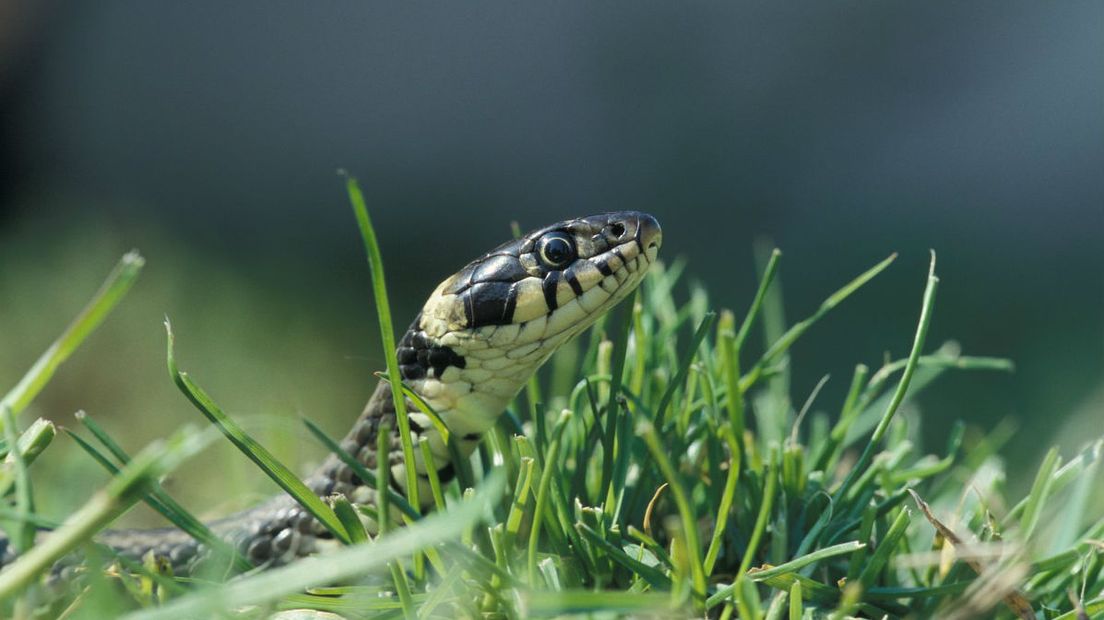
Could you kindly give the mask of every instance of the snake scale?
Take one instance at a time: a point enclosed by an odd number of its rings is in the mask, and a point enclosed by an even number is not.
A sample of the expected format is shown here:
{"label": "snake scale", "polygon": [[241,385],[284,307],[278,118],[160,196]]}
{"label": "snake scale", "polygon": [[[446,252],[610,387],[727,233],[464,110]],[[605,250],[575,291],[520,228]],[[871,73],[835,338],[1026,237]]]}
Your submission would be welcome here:
{"label": "snake scale", "polygon": [[[646,213],[622,211],[568,220],[527,233],[475,259],[437,286],[396,347],[402,380],[438,413],[453,437],[459,438],[460,455],[470,456],[480,440],[536,370],[563,344],[584,330],[635,289],[656,257],[663,236],[656,220]],[[240,550],[257,567],[277,566],[336,544],[331,535],[289,496],[282,495],[260,505],[209,524],[212,530]],[[390,387],[382,380],[340,445],[371,471],[377,466],[377,441],[380,428],[390,428],[388,455],[392,487],[402,493],[407,481]],[[192,574],[207,555],[205,547],[180,530],[112,530],[101,533],[96,540],[135,560],[151,553],[168,562],[178,576]],[[306,481],[320,497],[341,493],[357,504],[375,504],[375,492],[333,454]],[[410,427],[414,442],[426,440],[432,453],[443,483],[454,476],[448,449],[428,417],[408,401]],[[422,509],[432,504],[427,472],[419,451],[415,463]],[[5,539],[0,538],[0,567],[13,559]]]}

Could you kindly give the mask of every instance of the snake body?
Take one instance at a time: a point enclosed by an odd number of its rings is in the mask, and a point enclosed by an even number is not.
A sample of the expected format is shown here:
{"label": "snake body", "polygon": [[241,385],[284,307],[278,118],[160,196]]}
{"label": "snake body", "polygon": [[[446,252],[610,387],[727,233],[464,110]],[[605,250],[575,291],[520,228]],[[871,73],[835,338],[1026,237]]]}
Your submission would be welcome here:
{"label": "snake body", "polygon": [[[564,221],[533,231],[491,250],[448,278],[434,290],[396,348],[402,381],[435,410],[457,442],[462,456],[470,456],[480,440],[536,370],[563,344],[584,330],[637,287],[659,250],[662,234],[654,217],[640,212],[622,211]],[[256,507],[213,522],[209,526],[218,535],[237,547],[255,566],[277,566],[335,544],[330,534],[289,496],[282,495]],[[382,380],[340,446],[373,472],[378,463],[377,440],[381,427],[390,429],[388,454],[392,488],[404,492],[407,480],[390,387]],[[207,555],[205,547],[178,529],[113,530],[102,533],[97,540],[134,559],[151,553],[169,562],[177,574],[192,574]],[[375,504],[376,491],[365,484],[348,466],[332,454],[306,482],[320,497],[340,493],[356,504]],[[448,448],[429,418],[407,400],[413,442],[427,441],[443,483],[454,476]],[[415,466],[422,509],[433,504],[425,462],[416,450]]]}

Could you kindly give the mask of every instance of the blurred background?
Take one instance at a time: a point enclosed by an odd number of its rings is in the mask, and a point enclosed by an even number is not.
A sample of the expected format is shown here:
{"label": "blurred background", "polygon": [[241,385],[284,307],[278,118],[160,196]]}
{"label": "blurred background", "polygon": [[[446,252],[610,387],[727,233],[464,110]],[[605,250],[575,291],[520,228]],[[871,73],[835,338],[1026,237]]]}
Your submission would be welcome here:
{"label": "blurred background", "polygon": [[[86,301],[123,251],[138,247],[149,261],[142,278],[120,308],[65,366],[27,414],[73,426],[72,412],[84,408],[133,450],[185,423],[204,423],[167,379],[162,317],[173,319],[180,365],[281,454],[304,470],[322,455],[298,424],[307,415],[337,435],[360,410],[382,366],[366,264],[337,168],[360,177],[382,242],[396,315],[403,327],[438,281],[509,236],[511,220],[529,228],[579,214],[629,208],[653,212],[665,227],[664,257],[686,259],[688,277],[706,284],[717,306],[745,310],[755,289],[754,241],[768,238],[784,250],[781,277],[789,320],[805,317],[835,288],[895,250],[901,256],[892,268],[821,323],[793,348],[793,398],[800,403],[824,373],[833,375],[817,406],[835,414],[855,365],[908,354],[931,248],[938,252],[941,283],[929,349],[955,338],[967,354],[1007,356],[1018,365],[1015,374],[951,374],[919,400],[926,450],[941,450],[949,423],[962,418],[981,434],[1010,419],[1018,430],[1004,450],[1012,472],[1034,471],[1047,445],[1060,441],[1069,452],[1104,428],[1104,5],[1099,2],[727,3],[258,3],[0,0],[0,387],[12,386]],[[202,514],[224,513],[274,490],[233,448],[218,445],[169,481],[170,490]],[[38,485],[98,486],[106,477],[70,440],[61,438],[35,467]],[[46,509],[60,515],[86,498],[41,494]],[[155,514],[136,511],[129,523],[159,523]]]}

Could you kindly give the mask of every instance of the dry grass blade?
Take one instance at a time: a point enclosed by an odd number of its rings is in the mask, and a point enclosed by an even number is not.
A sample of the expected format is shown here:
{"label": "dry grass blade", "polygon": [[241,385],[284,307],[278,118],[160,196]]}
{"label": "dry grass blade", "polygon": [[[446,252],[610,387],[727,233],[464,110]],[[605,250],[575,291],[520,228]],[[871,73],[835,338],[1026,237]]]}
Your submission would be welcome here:
{"label": "dry grass blade", "polygon": [[[956,546],[960,546],[964,544],[961,538],[951,529],[936,518],[927,503],[923,501],[915,491],[909,489],[910,494],[925,517],[942,536]],[[1003,598],[1004,603],[1018,616],[1025,620],[1032,620],[1036,617],[1032,606],[1015,585],[1008,588],[1008,592]],[[987,570],[981,563],[974,559],[963,559],[979,576],[984,578],[993,572]]]}

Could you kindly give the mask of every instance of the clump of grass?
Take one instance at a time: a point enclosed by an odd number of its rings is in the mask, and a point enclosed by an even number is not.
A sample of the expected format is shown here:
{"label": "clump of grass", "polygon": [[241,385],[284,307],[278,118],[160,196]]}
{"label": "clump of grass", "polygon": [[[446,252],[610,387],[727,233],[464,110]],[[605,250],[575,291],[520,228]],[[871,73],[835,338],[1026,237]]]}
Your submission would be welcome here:
{"label": "clump of grass", "polygon": [[[947,371],[1010,371],[1006,360],[961,355],[953,343],[932,347],[925,342],[938,287],[934,255],[918,303],[916,329],[893,347],[911,340],[910,354],[873,370],[858,362],[842,404],[789,392],[790,346],[893,262],[891,256],[828,296],[807,318],[787,327],[776,287],[781,253],[766,254],[759,288],[743,318],[728,310],[714,311],[704,288],[681,286],[684,264],[656,265],[637,295],[554,361],[544,383],[535,380],[468,461],[454,464],[459,478],[445,485],[431,476],[435,513],[421,516],[417,500],[386,489],[380,507],[354,507],[340,497],[325,505],[173,365],[173,378],[192,402],[250,458],[329,526],[345,549],[272,571],[212,580],[179,580],[159,569],[97,554],[77,592],[44,597],[41,585],[54,559],[71,549],[88,545],[111,518],[142,497],[196,539],[210,541],[211,533],[157,485],[154,477],[200,445],[190,432],[163,461],[144,452],[132,461],[101,427],[84,422],[102,449],[80,440],[96,459],[119,474],[106,493],[114,500],[88,520],[82,511],[54,535],[65,542],[36,547],[0,576],[3,613],[23,616],[129,614],[134,618],[263,617],[282,609],[324,610],[347,618],[633,616],[748,618],[863,617],[961,617],[1083,618],[1104,615],[1104,517],[1088,512],[1099,485],[1104,440],[1097,439],[1065,463],[1056,450],[1046,455],[1028,495],[1014,502],[1004,495],[999,430],[969,440],[961,425],[948,429],[946,447],[927,455],[915,441],[920,417],[903,412],[902,405]],[[2,515],[10,540],[24,551],[42,520],[34,511],[28,465],[52,438],[52,426],[39,420],[20,435],[9,421],[0,487],[10,499]],[[380,250],[354,179],[347,186],[367,248],[384,343],[394,344]],[[309,420],[307,430],[341,458],[356,463]],[[387,368],[396,404],[405,405],[392,352]],[[771,343],[756,356],[747,342],[759,324]],[[381,525],[375,538],[360,526],[359,509]],[[407,462],[427,450],[406,440],[402,452]],[[360,468],[356,474],[370,484],[388,476]],[[2,402],[29,403],[25,391]],[[46,378],[20,382],[41,387]]]}

